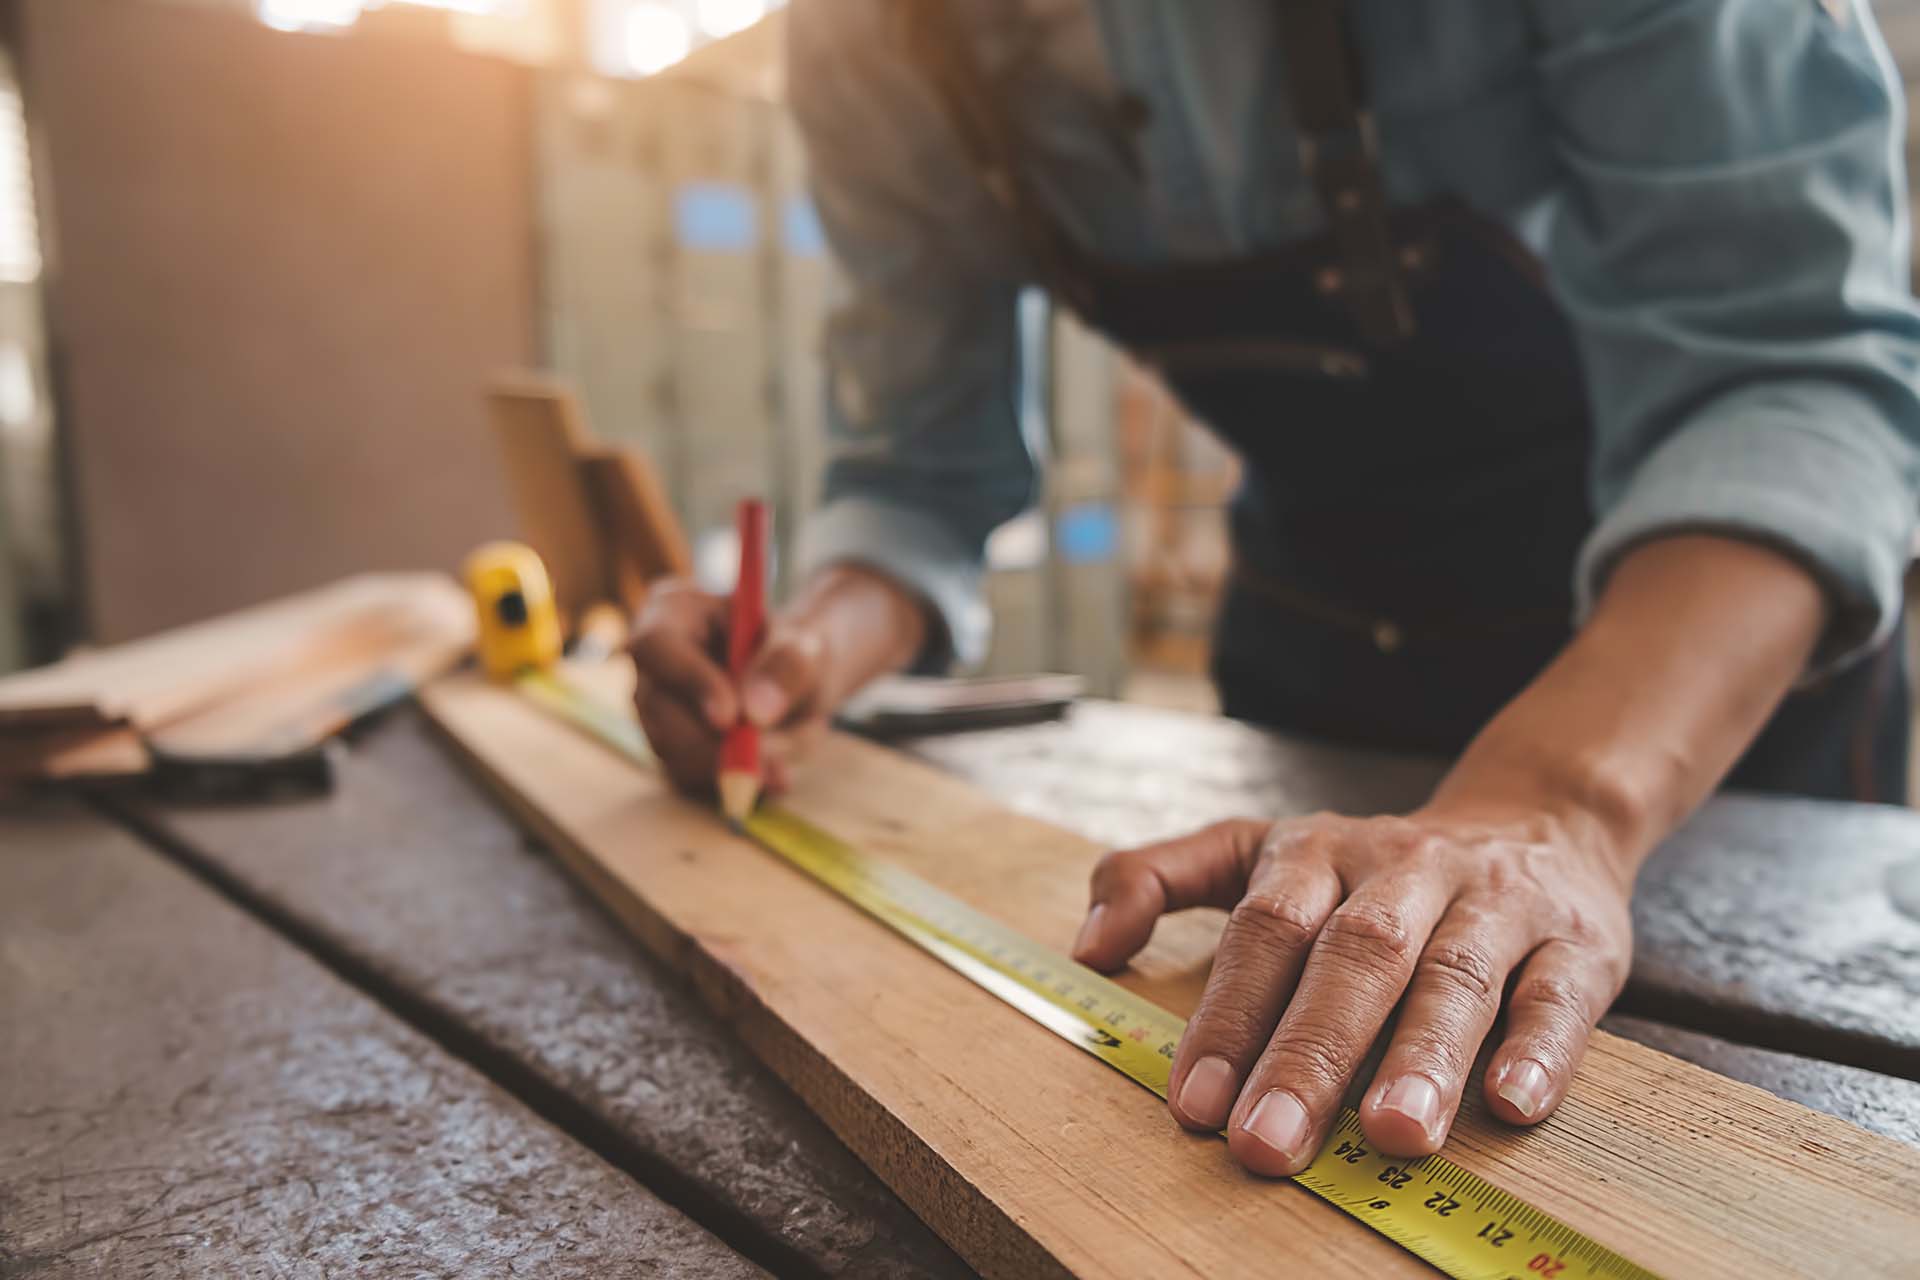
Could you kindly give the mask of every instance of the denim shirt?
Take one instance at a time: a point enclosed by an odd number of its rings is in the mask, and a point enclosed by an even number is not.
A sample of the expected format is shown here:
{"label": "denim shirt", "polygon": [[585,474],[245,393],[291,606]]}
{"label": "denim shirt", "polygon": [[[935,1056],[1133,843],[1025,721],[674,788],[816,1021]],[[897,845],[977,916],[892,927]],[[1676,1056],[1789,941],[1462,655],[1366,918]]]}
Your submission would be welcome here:
{"label": "denim shirt", "polygon": [[[1659,535],[1703,530],[1765,542],[1812,570],[1835,606],[1815,669],[1839,665],[1878,644],[1895,624],[1920,503],[1920,317],[1910,290],[1900,85],[1864,0],[1351,0],[1348,6],[1376,120],[1384,184],[1396,205],[1452,195],[1509,225],[1539,253],[1576,334],[1592,400],[1594,529],[1571,571],[1583,613],[1624,551]],[[801,535],[802,567],[859,560],[901,579],[935,607],[958,658],[977,659],[989,633],[980,580],[988,533],[1031,503],[1037,476],[1017,422],[1016,296],[1034,274],[1006,217],[981,186],[940,108],[890,33],[887,0],[795,0],[789,24],[789,93],[808,148],[815,201],[846,286],[827,330],[829,454],[824,503]],[[1150,264],[1212,258],[1282,245],[1320,229],[1318,206],[1300,168],[1271,0],[1045,0],[965,0],[952,6],[1026,138],[1036,186],[1063,223],[1097,257]],[[1103,50],[1106,67],[1089,70],[1085,49]]]}

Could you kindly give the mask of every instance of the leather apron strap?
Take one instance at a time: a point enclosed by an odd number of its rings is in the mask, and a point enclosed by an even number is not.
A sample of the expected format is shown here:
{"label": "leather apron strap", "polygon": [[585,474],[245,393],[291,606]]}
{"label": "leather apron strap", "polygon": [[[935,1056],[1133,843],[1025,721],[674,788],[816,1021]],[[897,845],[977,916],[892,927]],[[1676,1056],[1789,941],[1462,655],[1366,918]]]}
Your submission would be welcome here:
{"label": "leather apron strap", "polygon": [[[1377,141],[1371,118],[1363,109],[1362,80],[1345,19],[1345,0],[1278,0],[1282,50],[1303,169],[1314,186],[1333,245],[1336,264],[1322,274],[1323,287],[1343,298],[1360,336],[1383,348],[1413,337],[1416,327],[1377,165]],[[1010,217],[1042,285],[1083,316],[1095,297],[1086,257],[1032,189],[1024,161],[1021,135],[1008,119],[966,33],[954,17],[948,0],[901,0],[897,9],[906,50],[938,97],[969,160],[988,192]]]}
{"label": "leather apron strap", "polygon": [[1304,172],[1313,184],[1340,262],[1329,284],[1345,298],[1358,331],[1367,341],[1384,347],[1413,336],[1414,317],[1389,227],[1387,205],[1377,163],[1377,137],[1370,114],[1364,110],[1363,76],[1346,21],[1346,0],[1281,0],[1278,6],[1282,53]]}

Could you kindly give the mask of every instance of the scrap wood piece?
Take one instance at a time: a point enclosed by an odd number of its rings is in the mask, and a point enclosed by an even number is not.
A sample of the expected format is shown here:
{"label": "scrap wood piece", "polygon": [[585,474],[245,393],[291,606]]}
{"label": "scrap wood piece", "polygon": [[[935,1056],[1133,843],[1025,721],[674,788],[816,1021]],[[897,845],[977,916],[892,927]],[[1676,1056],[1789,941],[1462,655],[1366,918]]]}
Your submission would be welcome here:
{"label": "scrap wood piece", "polygon": [[49,730],[28,735],[0,735],[0,785],[44,781],[65,781],[75,779],[105,780],[135,777],[148,771],[152,764],[151,754],[138,733],[124,727]]}
{"label": "scrap wood piece", "polygon": [[[1219,1141],[1179,1132],[1161,1104],[722,826],[708,810],[671,796],[662,783],[507,690],[458,675],[427,688],[422,704],[464,757],[652,951],[682,968],[750,1045],[944,1238],[987,1275],[1182,1276],[1305,1274],[1431,1275],[1422,1263],[1294,1185],[1256,1181],[1234,1169]],[[1598,1033],[1566,1103],[1543,1127],[1520,1133],[1487,1118],[1474,1090],[1446,1148],[1449,1158],[1661,1274],[1772,1276],[1892,1274],[1911,1266],[1920,1228],[1920,1153],[1618,1038]],[[1013,814],[965,785],[890,752],[837,735],[826,742],[786,804],[836,835],[905,867],[1064,953],[1084,911],[1087,874],[1100,849],[1058,828]],[[1199,911],[1165,921],[1122,983],[1184,1015],[1194,1006],[1223,916]]]}
{"label": "scrap wood piece", "polygon": [[211,759],[228,765],[270,761],[309,752],[360,716],[394,700],[458,662],[471,643],[474,623],[470,601],[444,574],[367,574],[277,602],[145,640],[87,653],[0,682],[0,781],[12,784],[108,780],[138,776],[152,770],[157,754],[178,764]]}
{"label": "scrap wood piece", "polygon": [[383,634],[417,625],[415,618],[448,619],[471,610],[450,578],[438,573],[371,573],[112,648],[81,652],[55,664],[0,679],[0,731],[127,726],[146,731],[184,717],[249,688],[285,676],[339,645],[342,635],[372,628]]}
{"label": "scrap wood piece", "polygon": [[256,688],[164,725],[148,735],[148,745],[174,758],[261,759],[294,754],[317,746],[366,714],[407,695],[422,682],[456,665],[471,643],[473,623],[471,604],[456,591],[448,590],[417,602],[409,612],[381,617],[377,625],[339,636],[329,651],[317,651],[310,662],[269,685]]}

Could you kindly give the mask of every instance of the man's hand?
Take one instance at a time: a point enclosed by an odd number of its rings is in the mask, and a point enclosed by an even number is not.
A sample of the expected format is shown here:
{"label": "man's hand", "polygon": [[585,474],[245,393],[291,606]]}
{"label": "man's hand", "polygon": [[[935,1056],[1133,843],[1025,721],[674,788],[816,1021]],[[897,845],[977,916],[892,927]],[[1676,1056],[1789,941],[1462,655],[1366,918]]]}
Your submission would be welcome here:
{"label": "man's hand", "polygon": [[637,621],[631,649],[639,674],[635,697],[642,728],[675,787],[694,793],[712,790],[718,751],[725,733],[743,718],[763,728],[762,746],[769,789],[785,788],[794,762],[823,731],[838,705],[873,676],[906,664],[924,645],[929,621],[919,601],[891,579],[856,565],[830,567],[809,582],[792,605],[771,619],[766,641],[737,685],[725,666],[729,599],[703,591],[681,579],[653,585]]}
{"label": "man's hand", "polygon": [[1290,1174],[1314,1157],[1345,1086],[1397,1009],[1385,1057],[1359,1107],[1368,1137],[1396,1156],[1433,1152],[1446,1136],[1476,1056],[1512,981],[1505,1032],[1482,1083],[1494,1114],[1516,1124],[1547,1117],[1563,1097],[1592,1026],[1621,987],[1630,959],[1628,892],[1645,854],[1716,786],[1805,666],[1828,615],[1816,580],[1791,560],[1759,546],[1701,534],[1647,542],[1621,561],[1577,639],[1476,737],[1425,808],[1403,818],[1228,822],[1175,842],[1111,856],[1100,865],[1076,957],[1099,968],[1116,968],[1143,946],[1160,913],[1205,903],[1233,909],[1208,985],[1173,1065],[1169,1103],[1181,1124],[1209,1130],[1227,1126],[1231,1153],[1256,1173]]}
{"label": "man's hand", "polygon": [[761,739],[769,788],[785,787],[792,761],[825,727],[830,710],[822,696],[823,638],[817,630],[781,618],[771,622],[766,642],[737,687],[724,662],[729,598],[701,591],[691,582],[672,580],[652,587],[636,624],[631,650],[639,672],[636,703],[643,731],[676,787],[696,792],[712,789],[722,738],[742,717],[768,731]]}
{"label": "man's hand", "polygon": [[1539,1121],[1559,1104],[1594,1023],[1619,993],[1631,958],[1628,888],[1617,856],[1556,822],[1431,811],[1397,818],[1353,819],[1327,815],[1276,823],[1230,820],[1170,842],[1107,856],[1093,877],[1092,908],[1075,949],[1076,958],[1098,969],[1116,969],[1144,945],[1161,913],[1196,906],[1232,908],[1211,976],[1173,1064],[1169,1095],[1175,1119],[1197,1132],[1227,1129],[1230,1151],[1248,1170],[1274,1176],[1296,1173],[1317,1154],[1348,1086],[1398,1006],[1399,1017],[1358,1111],[1366,1134],[1384,1153],[1416,1157],[1441,1147],[1511,977],[1505,1034],[1482,1079],[1493,1112],[1517,1125]]}

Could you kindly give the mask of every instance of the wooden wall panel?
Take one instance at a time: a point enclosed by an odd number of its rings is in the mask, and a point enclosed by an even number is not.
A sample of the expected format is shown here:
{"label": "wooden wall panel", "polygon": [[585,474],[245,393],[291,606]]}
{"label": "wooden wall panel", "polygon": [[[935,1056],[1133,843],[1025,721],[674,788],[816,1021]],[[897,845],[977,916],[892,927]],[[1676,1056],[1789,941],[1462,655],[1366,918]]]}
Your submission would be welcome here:
{"label": "wooden wall panel", "polygon": [[15,0],[47,246],[52,335],[62,373],[62,413],[80,551],[80,596],[95,640],[115,641],[365,569],[448,566],[480,539],[513,531],[502,474],[485,425],[482,388],[493,371],[531,363],[535,354],[529,79],[526,69],[419,41],[283,35],[228,13],[97,0]]}

